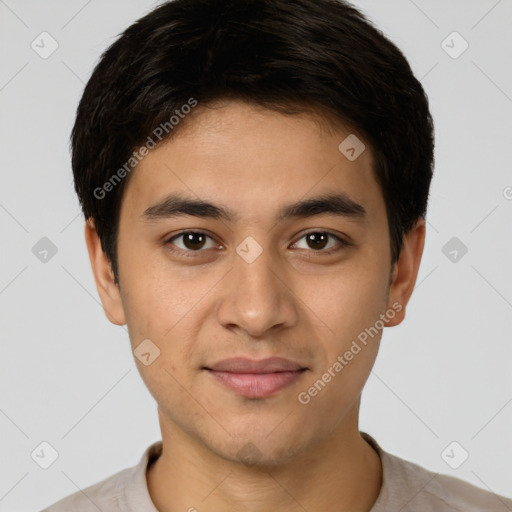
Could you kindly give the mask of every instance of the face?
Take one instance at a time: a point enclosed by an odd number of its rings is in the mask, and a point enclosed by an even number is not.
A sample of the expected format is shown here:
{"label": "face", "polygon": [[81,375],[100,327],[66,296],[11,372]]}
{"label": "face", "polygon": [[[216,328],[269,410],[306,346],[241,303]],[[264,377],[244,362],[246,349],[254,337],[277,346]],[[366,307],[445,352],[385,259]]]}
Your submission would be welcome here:
{"label": "face", "polygon": [[[228,460],[252,459],[275,465],[295,456],[351,427],[358,428],[354,420],[362,389],[376,357],[383,326],[401,322],[421,253],[422,240],[416,239],[416,256],[404,260],[404,273],[391,266],[388,228],[384,198],[372,172],[373,160],[369,147],[352,162],[337,148],[351,130],[325,131],[311,115],[288,116],[235,101],[220,107],[197,109],[177,136],[152,150],[139,164],[126,187],[121,207],[118,244],[119,288],[98,284],[107,315],[114,323],[127,323],[133,350],[145,352],[145,364],[136,358],[140,374],[158,404],[162,428],[178,429],[214,453]],[[101,255],[94,257],[90,242],[91,261],[101,261]]]}

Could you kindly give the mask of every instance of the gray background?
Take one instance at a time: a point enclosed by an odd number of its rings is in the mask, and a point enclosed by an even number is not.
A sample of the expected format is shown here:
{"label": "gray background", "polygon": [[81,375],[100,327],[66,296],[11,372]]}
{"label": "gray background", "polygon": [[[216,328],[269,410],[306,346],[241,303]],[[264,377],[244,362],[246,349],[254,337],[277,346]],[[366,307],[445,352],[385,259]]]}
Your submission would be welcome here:
{"label": "gray background", "polygon": [[[67,143],[79,97],[97,59],[118,33],[158,3],[144,0],[74,1],[0,0],[0,139],[1,151],[0,224],[1,233],[0,296],[0,511],[26,511],[38,509],[137,462],[147,445],[160,438],[155,405],[136,369],[125,328],[111,325],[104,315],[95,288],[83,238],[83,224],[73,187]],[[426,248],[405,323],[384,332],[380,355],[363,396],[361,428],[375,437],[386,450],[439,472],[453,475],[512,498],[512,395],[510,326],[512,318],[512,176],[510,158],[512,126],[512,2],[508,0],[441,1],[369,0],[355,2],[404,52],[428,93],[437,131],[436,166],[431,192]],[[54,447],[59,457],[47,470],[40,467],[49,451],[35,463],[30,454],[45,441]],[[58,49],[45,60],[31,48],[32,41],[49,51],[51,40],[38,37],[45,30],[58,42]],[[47,237],[58,250],[43,257]],[[464,41],[451,33],[456,30],[470,46],[460,55]],[[465,449],[470,457],[456,469],[463,457]],[[461,243],[469,250],[463,256]]]}

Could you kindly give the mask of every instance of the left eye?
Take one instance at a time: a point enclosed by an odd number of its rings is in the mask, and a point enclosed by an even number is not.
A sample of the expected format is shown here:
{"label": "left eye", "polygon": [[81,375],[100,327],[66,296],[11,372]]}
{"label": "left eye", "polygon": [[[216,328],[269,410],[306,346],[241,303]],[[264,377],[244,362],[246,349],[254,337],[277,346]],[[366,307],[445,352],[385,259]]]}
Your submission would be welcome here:
{"label": "left eye", "polygon": [[[305,235],[297,242],[293,245],[303,249],[312,249],[318,252],[330,252],[323,249],[330,249],[335,248],[337,244],[344,245],[349,245],[337,236],[330,233],[324,232],[312,232]],[[298,246],[300,240],[305,240],[306,246]],[[331,239],[332,243],[328,240]]]}

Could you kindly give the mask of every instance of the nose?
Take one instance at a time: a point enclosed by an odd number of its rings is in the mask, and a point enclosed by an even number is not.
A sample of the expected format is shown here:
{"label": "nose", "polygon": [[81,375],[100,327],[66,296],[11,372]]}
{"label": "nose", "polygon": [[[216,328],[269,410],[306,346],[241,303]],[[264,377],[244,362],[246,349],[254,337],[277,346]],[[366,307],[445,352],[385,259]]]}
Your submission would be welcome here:
{"label": "nose", "polygon": [[262,337],[271,330],[290,327],[297,323],[298,317],[298,309],[293,291],[287,278],[286,271],[273,256],[270,249],[264,249],[255,260],[245,259],[237,253],[233,255],[233,263],[234,267],[227,277],[229,285],[224,289],[220,303],[217,309],[217,317],[220,324],[229,329],[239,329],[243,330],[252,337]]}

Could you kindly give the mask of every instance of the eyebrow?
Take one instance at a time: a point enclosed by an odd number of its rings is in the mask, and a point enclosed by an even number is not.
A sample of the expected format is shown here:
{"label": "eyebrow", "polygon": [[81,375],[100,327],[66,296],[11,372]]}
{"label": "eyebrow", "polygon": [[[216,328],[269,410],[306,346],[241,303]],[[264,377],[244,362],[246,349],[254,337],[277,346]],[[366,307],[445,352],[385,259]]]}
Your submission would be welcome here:
{"label": "eyebrow", "polygon": [[[174,193],[167,196],[157,203],[147,208],[139,219],[149,222],[181,216],[192,216],[230,222],[236,222],[240,218],[234,211],[224,206],[214,204],[205,200],[188,198],[178,194]],[[282,221],[297,218],[304,218],[324,214],[346,217],[352,220],[363,221],[367,219],[367,211],[362,205],[354,201],[346,193],[337,193],[324,195],[299,201],[285,206],[276,214],[276,221]]]}

